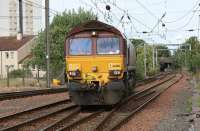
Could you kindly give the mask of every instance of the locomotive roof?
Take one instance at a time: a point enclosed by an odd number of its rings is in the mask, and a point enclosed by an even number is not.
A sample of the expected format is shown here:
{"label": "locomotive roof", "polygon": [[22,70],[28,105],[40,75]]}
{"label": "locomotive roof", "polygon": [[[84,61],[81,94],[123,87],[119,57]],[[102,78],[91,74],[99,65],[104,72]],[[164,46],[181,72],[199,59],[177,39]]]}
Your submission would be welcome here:
{"label": "locomotive roof", "polygon": [[121,32],[113,26],[109,25],[99,21],[95,20],[90,20],[90,21],[80,24],[72,29],[68,34],[68,37],[81,32],[87,31],[91,31],[95,30],[100,31],[106,31],[117,34],[121,36],[122,36]]}

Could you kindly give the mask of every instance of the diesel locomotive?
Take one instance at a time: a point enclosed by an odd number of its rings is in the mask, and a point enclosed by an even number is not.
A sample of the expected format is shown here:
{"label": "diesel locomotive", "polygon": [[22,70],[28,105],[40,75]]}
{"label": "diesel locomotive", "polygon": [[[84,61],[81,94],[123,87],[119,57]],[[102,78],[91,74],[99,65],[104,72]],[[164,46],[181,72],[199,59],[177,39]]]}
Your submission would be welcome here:
{"label": "diesel locomotive", "polygon": [[112,26],[96,20],[92,20],[85,23],[83,23],[77,26],[70,31],[66,38],[65,45],[66,77],[67,84],[70,96],[73,102],[80,106],[91,105],[113,105],[117,103],[125,97],[132,93],[135,85],[136,55],[134,47],[131,42],[125,39],[122,34],[119,30]]}

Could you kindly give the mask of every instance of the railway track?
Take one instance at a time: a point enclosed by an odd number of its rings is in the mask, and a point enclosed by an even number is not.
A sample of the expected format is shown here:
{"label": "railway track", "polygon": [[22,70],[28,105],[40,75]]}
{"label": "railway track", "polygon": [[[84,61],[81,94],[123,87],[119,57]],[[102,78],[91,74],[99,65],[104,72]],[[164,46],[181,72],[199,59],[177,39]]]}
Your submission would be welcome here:
{"label": "railway track", "polygon": [[41,119],[42,121],[51,117],[56,117],[56,115],[62,114],[73,113],[74,111],[79,109],[78,106],[75,105],[68,99],[65,100],[59,101],[54,103],[29,109],[11,115],[5,116],[0,118],[0,131],[9,131],[18,130],[26,126],[34,123],[35,124],[40,122]]}
{"label": "railway track", "polygon": [[[94,121],[98,122],[97,123],[103,118],[107,118],[104,116],[111,117],[112,115],[112,113],[108,112],[101,110],[103,111],[91,112],[78,112],[72,116],[69,117],[69,116],[66,117],[61,120],[59,120],[56,122],[52,124],[47,127],[42,129],[41,131],[60,131],[77,130],[87,130],[85,129],[89,130],[88,127],[88,126],[84,128],[78,128],[83,124],[84,126],[84,123],[89,121],[88,125],[93,125]],[[165,80],[158,84],[151,87],[149,87],[149,89],[142,91],[134,95],[136,98],[136,96],[141,97],[147,96],[154,93],[154,91],[150,91],[150,89],[154,88],[159,85],[173,78],[174,77],[171,77],[166,80]],[[127,102],[130,98],[126,100]],[[113,109],[117,109],[117,107]],[[113,112],[115,111],[110,111]],[[92,128],[91,130],[93,130]],[[147,92],[148,91],[150,92]]]}
{"label": "railway track", "polygon": [[104,131],[102,130],[109,131],[114,131],[118,128],[139,111],[143,109],[144,107],[155,99],[160,95],[166,90],[173,85],[179,81],[182,77],[183,76],[175,77],[173,76],[157,85],[158,86],[154,86],[136,94],[130,97],[125,101],[124,100],[123,104],[114,109],[96,126],[94,130],[97,131]]}
{"label": "railway track", "polygon": [[[42,89],[38,90],[24,91],[9,92],[7,93],[0,93],[0,101],[11,99],[15,99],[20,98],[33,96],[42,95],[52,94],[66,92],[69,90],[66,88],[52,88],[50,89]],[[163,76],[168,74],[169,73],[165,74],[161,74],[163,73],[159,74],[155,76],[148,78],[144,80],[138,81],[136,86],[140,86],[151,82],[157,79],[162,79],[160,78],[165,77]]]}
{"label": "railway track", "polygon": [[43,95],[52,94],[66,92],[68,91],[67,88],[52,88],[50,89],[46,89],[36,90],[26,91],[14,92],[4,93],[0,93],[0,101],[4,100],[13,99],[27,97],[39,95]]}
{"label": "railway track", "polygon": [[98,115],[104,112],[102,111],[90,112],[86,112],[78,111],[77,113],[70,116],[66,116],[66,117],[52,124],[45,128],[41,129],[41,131],[61,131],[70,130],[76,126],[81,124],[90,119],[94,118]]}
{"label": "railway track", "polygon": [[146,79],[137,81],[136,86],[136,87],[144,85],[159,79],[161,79],[170,74],[172,72],[168,72],[166,73],[161,73],[151,77],[147,78]]}
{"label": "railway track", "polygon": [[123,101],[118,105],[110,111],[100,111],[91,113],[85,112],[87,113],[81,112],[80,112],[72,117],[71,119],[67,118],[64,119],[66,120],[59,123],[55,123],[46,128],[45,128],[41,131],[55,131],[53,130],[60,131],[69,131],[67,130],[81,131],[85,130],[90,131],[113,131],[117,129],[119,127],[136,113],[141,110],[148,104],[156,98],[161,94],[167,89],[176,83],[181,79],[181,76],[177,76],[173,75],[174,76],[169,76],[159,83],[154,85],[135,94],[134,94]]}
{"label": "railway track", "polygon": [[55,131],[76,130],[99,131],[104,130],[108,131],[117,129],[132,116],[137,112],[142,109],[149,103],[174,84],[182,77],[173,75],[169,75],[165,77],[167,78],[163,78],[161,82],[155,84],[151,84],[151,86],[145,89],[138,92],[127,98],[120,103],[110,111],[101,110],[95,111],[83,111],[77,106],[70,102],[70,100],[66,100],[35,108],[24,111],[11,115],[0,118],[0,131],[27,130],[32,131],[30,130],[52,131],[57,130]]}

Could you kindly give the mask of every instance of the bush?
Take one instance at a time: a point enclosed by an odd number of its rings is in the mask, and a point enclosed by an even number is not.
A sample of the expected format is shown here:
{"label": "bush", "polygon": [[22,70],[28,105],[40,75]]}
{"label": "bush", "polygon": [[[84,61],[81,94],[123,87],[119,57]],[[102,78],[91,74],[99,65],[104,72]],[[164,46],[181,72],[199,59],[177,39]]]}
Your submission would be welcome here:
{"label": "bush", "polygon": [[13,71],[9,72],[10,77],[13,78],[21,78],[27,76],[31,76],[32,74],[30,70],[28,69],[25,70],[19,69],[15,70],[11,70]]}

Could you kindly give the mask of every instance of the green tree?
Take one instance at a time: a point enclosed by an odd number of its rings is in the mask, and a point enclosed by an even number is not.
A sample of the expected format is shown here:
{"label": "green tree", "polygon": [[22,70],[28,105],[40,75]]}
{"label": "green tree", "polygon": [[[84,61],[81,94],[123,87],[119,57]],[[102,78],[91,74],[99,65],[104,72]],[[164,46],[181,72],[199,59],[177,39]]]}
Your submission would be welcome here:
{"label": "green tree", "polygon": [[133,45],[137,48],[139,46],[143,46],[144,43],[146,43],[144,40],[140,39],[130,39]]}
{"label": "green tree", "polygon": [[[158,50],[158,57],[170,57],[171,56],[170,51],[169,51],[167,46],[161,45],[157,45],[156,47]],[[162,50],[159,50],[160,49]]]}
{"label": "green tree", "polygon": [[[199,38],[192,36],[194,37],[191,37],[184,42],[180,49],[176,51],[174,57],[176,61],[175,64],[176,62],[176,67],[178,68],[182,68],[183,66],[187,67],[190,71],[195,72],[200,69],[200,43],[198,39]],[[191,46],[191,51],[188,49],[190,49],[189,46]],[[186,62],[186,66],[185,64]]]}
{"label": "green tree", "polygon": [[136,73],[137,79],[144,79],[144,48],[143,48],[145,43],[146,45],[146,58],[147,60],[146,59],[147,75],[149,76],[153,75],[157,72],[157,68],[155,69],[153,69],[152,54],[153,53],[152,50],[152,46],[145,42],[144,40],[140,39],[131,39],[132,44],[135,46],[136,51],[137,55],[136,62]]}
{"label": "green tree", "polygon": [[[50,64],[51,74],[55,77],[59,76],[64,68],[64,48],[65,38],[67,34],[72,28],[81,23],[85,22],[89,20],[94,20],[96,16],[90,11],[86,11],[80,8],[77,12],[74,10],[66,12],[64,12],[60,15],[58,15],[54,17],[52,22],[50,25]],[[32,54],[33,56],[30,62],[29,62],[32,66],[36,66],[40,68],[41,69],[45,70],[45,65],[46,67],[45,60],[45,41],[44,39],[45,33],[43,30],[41,33],[40,32],[36,41],[37,42],[36,46],[32,49]]]}

